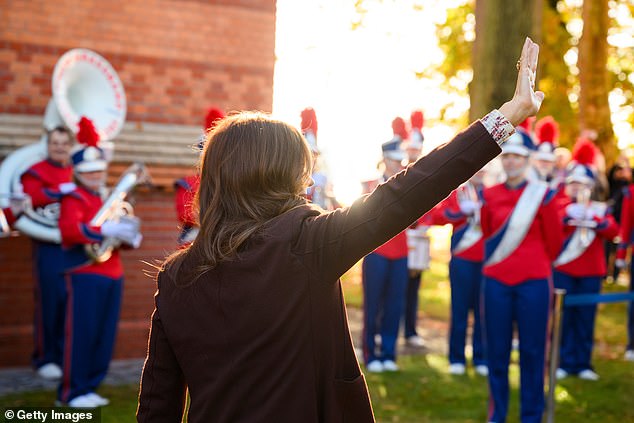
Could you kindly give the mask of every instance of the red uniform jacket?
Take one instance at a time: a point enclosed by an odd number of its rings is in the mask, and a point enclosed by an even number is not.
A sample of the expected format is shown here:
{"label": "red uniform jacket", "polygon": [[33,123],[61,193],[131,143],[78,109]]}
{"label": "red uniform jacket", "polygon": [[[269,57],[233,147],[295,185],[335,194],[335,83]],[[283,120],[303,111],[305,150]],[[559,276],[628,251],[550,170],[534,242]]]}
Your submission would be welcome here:
{"label": "red uniform jacket", "polygon": [[192,175],[179,179],[174,183],[176,191],[175,192],[175,197],[177,216],[179,223],[184,226],[197,226],[197,219],[192,209],[194,197],[199,187],[200,182],[199,175]]}
{"label": "red uniform jacket", "polygon": [[72,181],[72,166],[63,166],[50,160],[44,160],[33,165],[20,177],[24,192],[30,196],[34,208],[41,207],[61,200],[62,196],[58,189],[59,184]]}
{"label": "red uniform jacket", "polygon": [[[606,270],[604,240],[611,240],[617,236],[619,229],[617,223],[610,214],[606,214],[603,218],[595,217],[594,219],[597,224],[595,231],[597,235],[581,256],[565,264],[554,267],[558,271],[576,277],[605,276]],[[562,250],[564,249],[575,231],[576,227],[566,224],[569,220],[565,213],[565,207],[572,203],[572,200],[566,196],[566,200],[562,200],[559,204],[561,218],[564,223],[564,243]]]}
{"label": "red uniform jacket", "polygon": [[59,223],[65,259],[64,266],[67,272],[96,274],[114,279],[118,279],[123,276],[123,269],[118,249],[114,250],[111,257],[103,263],[93,263],[83,249],[86,244],[100,243],[104,238],[100,231],[100,227],[92,226],[89,223],[103,204],[102,200],[99,194],[79,186],[75,191],[63,197],[61,204]]}
{"label": "red uniform jacket", "polygon": [[[381,256],[391,260],[395,260],[408,257],[408,248],[406,231],[403,231],[374,250],[373,252]],[[363,183],[364,187],[364,193],[366,194],[372,191],[367,191],[368,187],[372,190],[376,189],[377,186],[385,181],[385,176],[383,180],[370,181],[366,181]]]}
{"label": "red uniform jacket", "polygon": [[226,261],[186,286],[181,286],[190,280],[187,274],[200,265],[188,251],[184,252],[181,272],[171,276],[169,269],[159,274],[147,358],[143,371],[137,416],[139,422],[180,422],[185,405],[187,387],[191,398],[188,418],[191,423],[264,422],[340,423],[345,422],[364,423],[374,421],[366,385],[355,355],[349,332],[339,278],[364,256],[402,231],[499,153],[500,149],[481,123],[475,123],[450,143],[440,147],[348,207],[325,213],[307,204],[272,218],[262,229],[261,235],[251,239],[236,260]]}
{"label": "red uniform jacket", "polygon": [[453,250],[464,234],[468,227],[468,216],[462,213],[458,204],[457,191],[453,191],[444,201],[440,203],[424,216],[422,220],[424,225],[442,225],[451,224],[453,228],[452,233],[451,242],[452,256],[466,260],[476,262],[482,262],[484,253],[484,236],[480,240],[470,247],[461,252],[453,254]]}
{"label": "red uniform jacket", "polygon": [[17,219],[17,218],[13,213],[10,207],[5,209],[2,209],[2,212],[4,215],[8,224],[8,225],[12,225]]}
{"label": "red uniform jacket", "polygon": [[616,258],[619,259],[625,260],[628,247],[634,243],[634,184],[630,184],[623,192],[623,199],[621,211],[620,229],[619,234],[620,242],[617,251]]}
{"label": "red uniform jacket", "polygon": [[512,212],[527,184],[525,181],[517,187],[513,188],[504,183],[493,186],[484,190],[483,195],[484,202],[481,211],[481,222],[483,235],[485,239],[485,256],[483,270],[484,275],[509,285],[515,285],[528,280],[550,278],[552,273],[552,262],[560,252],[563,240],[563,229],[557,206],[553,200],[556,195],[555,190],[548,190],[544,196],[542,202],[526,235],[517,248],[505,259],[498,263],[487,266],[486,261],[495,248]]}

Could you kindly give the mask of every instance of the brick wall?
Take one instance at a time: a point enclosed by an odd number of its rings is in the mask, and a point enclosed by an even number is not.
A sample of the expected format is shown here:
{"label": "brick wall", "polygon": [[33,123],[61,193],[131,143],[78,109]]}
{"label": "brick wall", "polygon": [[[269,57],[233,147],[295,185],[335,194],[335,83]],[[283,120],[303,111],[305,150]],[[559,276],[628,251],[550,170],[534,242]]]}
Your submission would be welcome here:
{"label": "brick wall", "polygon": [[66,50],[79,47],[91,49],[105,57],[117,71],[124,85],[128,99],[128,120],[202,125],[205,109],[212,104],[227,109],[256,109],[271,111],[272,104],[275,22],[275,0],[230,1],[138,0],[86,1],[66,0],[54,1],[34,0],[30,1],[3,1],[0,17],[0,113],[42,114],[51,95],[50,80],[55,63]]}
{"label": "brick wall", "polygon": [[[137,193],[135,211],[142,219],[144,242],[139,250],[123,252],[125,279],[123,305],[114,357],[144,357],[146,348],[149,319],[153,305],[154,282],[143,274],[149,267],[141,262],[159,260],[176,247],[177,226],[170,180],[193,172],[191,165],[195,159],[189,147],[203,122],[206,109],[213,105],[226,110],[256,109],[270,112],[272,107],[275,23],[275,0],[112,0],[107,2],[94,0],[22,1],[0,0],[0,152],[0,159],[14,149],[39,137],[41,117],[51,96],[51,79],[54,66],[62,54],[71,48],[88,48],[102,55],[116,70],[125,88],[128,103],[126,125],[122,133],[119,153],[114,154],[122,161],[111,164],[109,181],[113,182],[129,161],[138,159],[152,164],[150,168],[159,188]],[[0,240],[0,367],[29,364],[32,342],[33,289],[30,241],[26,236]],[[134,149],[134,140],[156,139],[157,148],[154,154]],[[182,156],[172,153],[179,145],[183,145]],[[162,147],[164,155],[156,154]]]}

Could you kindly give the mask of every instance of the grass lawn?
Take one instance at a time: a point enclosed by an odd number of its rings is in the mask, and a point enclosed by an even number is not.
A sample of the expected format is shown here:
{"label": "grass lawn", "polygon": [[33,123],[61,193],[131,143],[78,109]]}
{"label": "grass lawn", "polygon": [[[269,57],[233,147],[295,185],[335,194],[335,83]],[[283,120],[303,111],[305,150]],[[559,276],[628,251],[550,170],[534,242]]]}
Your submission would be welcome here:
{"label": "grass lawn", "polygon": [[[470,368],[466,376],[451,376],[446,373],[447,359],[439,353],[400,357],[399,361],[402,371],[391,374],[368,374],[367,378],[377,421],[406,423],[447,422],[464,423],[485,421],[488,394],[486,380],[474,374]],[[566,379],[558,383],[557,389],[556,422],[621,423],[634,421],[634,409],[631,402],[634,389],[634,363],[622,361],[623,350],[626,340],[626,305],[622,303],[600,305],[596,326],[595,338],[594,365],[601,378],[598,382],[583,381],[576,378]],[[447,280],[447,265],[441,261],[433,261],[430,270],[425,272],[420,293],[420,305],[423,319],[448,320],[449,306],[449,288]],[[138,385],[116,387],[103,385],[99,390],[100,394],[111,399],[111,405],[102,409],[102,422],[107,423],[125,423],[134,421]],[[36,392],[0,397],[1,406],[51,406],[56,394],[49,392]],[[349,307],[359,307],[362,303],[362,292],[358,264],[343,279],[346,300]],[[507,422],[511,423],[518,422],[518,386],[519,378],[516,354],[510,370],[510,377],[512,389]],[[625,287],[618,285],[606,285],[603,292],[614,292],[625,291]]]}

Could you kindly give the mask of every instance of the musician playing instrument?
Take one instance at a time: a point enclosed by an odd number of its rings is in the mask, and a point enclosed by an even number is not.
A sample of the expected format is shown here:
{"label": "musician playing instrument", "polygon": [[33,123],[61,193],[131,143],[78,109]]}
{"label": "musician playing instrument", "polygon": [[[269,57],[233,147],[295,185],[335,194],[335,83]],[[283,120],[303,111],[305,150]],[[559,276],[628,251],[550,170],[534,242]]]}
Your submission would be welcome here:
{"label": "musician playing instrument", "polygon": [[482,264],[484,253],[482,231],[480,225],[480,211],[484,186],[484,169],[481,169],[466,183],[452,192],[450,196],[425,215],[422,220],[428,225],[440,225],[451,224],[453,228],[451,239],[451,258],[449,264],[449,278],[451,290],[451,311],[449,333],[449,374],[463,375],[466,370],[465,348],[469,313],[473,312],[472,350],[473,354],[472,359],[476,372],[485,377],[488,373],[481,329],[480,310],[480,291],[482,276]]}
{"label": "musician playing instrument", "polygon": [[507,181],[483,190],[483,205],[481,209],[481,225],[484,238],[483,292],[483,308],[485,341],[489,374],[489,422],[505,422],[508,407],[509,395],[508,371],[512,345],[513,327],[517,325],[521,363],[520,370],[520,383],[521,419],[523,423],[540,422],[544,409],[544,373],[547,330],[550,309],[552,262],[560,251],[563,238],[563,229],[554,198],[556,193],[543,182],[527,180],[526,174],[529,164],[529,156],[535,145],[524,131],[518,131],[503,145],[501,160]]}
{"label": "musician playing instrument", "polygon": [[[369,372],[397,371],[396,356],[397,339],[404,306],[408,280],[408,250],[406,232],[405,229],[364,257],[362,265],[362,279],[364,299],[364,320],[362,344],[366,367]],[[382,150],[384,169],[383,177],[377,183],[383,183],[402,170],[405,153],[401,146],[402,138],[395,133],[395,137],[389,141],[382,144]],[[380,334],[381,342],[380,346],[376,345],[375,334]]]}
{"label": "musician playing instrument", "polygon": [[72,155],[73,169],[77,188],[62,199],[59,224],[64,252],[64,263],[68,301],[66,320],[67,329],[64,348],[63,376],[58,391],[58,403],[76,407],[95,407],[108,404],[108,400],[96,394],[95,390],[106,375],[113,351],[122,294],[123,269],[118,250],[113,251],[107,260],[101,262],[92,260],[86,252],[86,245],[103,242],[106,238],[114,238],[130,246],[138,247],[141,240],[137,222],[133,219],[119,221],[107,220],[99,226],[92,225],[92,220],[101,209],[103,203],[102,194],[105,182],[107,163],[103,150],[97,146],[99,138],[91,122],[85,118],[81,118],[78,141],[86,146]]}
{"label": "musician playing instrument", "polygon": [[[190,244],[195,238],[198,232],[199,225],[192,207],[195,195],[198,190],[199,184],[199,174],[194,174],[179,179],[174,182],[175,194],[175,202],[177,217],[180,227],[180,233],[178,239],[178,243],[180,247],[184,247]],[[207,132],[213,129],[218,121],[225,116],[224,112],[217,108],[212,107],[207,112],[205,117],[204,130],[198,145],[198,149],[201,153],[204,146],[204,138]]]}
{"label": "musician playing instrument", "polygon": [[[32,357],[32,365],[37,369],[38,375],[46,379],[56,379],[61,377],[62,351],[64,336],[64,317],[66,305],[66,292],[62,264],[62,249],[59,244],[32,238],[35,271],[34,292],[34,351]],[[74,137],[67,128],[59,126],[48,132],[46,138],[47,158],[31,166],[21,177],[21,183],[25,194],[30,196],[33,208],[44,208],[48,213],[57,214],[60,200],[76,187],[72,182],[72,167],[70,163],[70,153],[74,143]]]}
{"label": "musician playing instrument", "polygon": [[[554,263],[555,267],[553,277],[555,287],[566,290],[566,295],[585,294],[598,294],[601,289],[602,278],[606,275],[605,253],[604,249],[605,241],[614,239],[618,233],[618,225],[604,203],[590,201],[590,196],[596,180],[596,170],[593,165],[594,159],[594,147],[590,145],[575,146],[573,160],[566,178],[565,199],[559,203],[560,211],[564,224],[564,247]],[[593,345],[594,325],[597,308],[596,304],[566,307],[563,317],[559,368],[555,376],[560,379],[572,374],[586,380],[597,380],[600,376],[592,369],[591,360]]]}

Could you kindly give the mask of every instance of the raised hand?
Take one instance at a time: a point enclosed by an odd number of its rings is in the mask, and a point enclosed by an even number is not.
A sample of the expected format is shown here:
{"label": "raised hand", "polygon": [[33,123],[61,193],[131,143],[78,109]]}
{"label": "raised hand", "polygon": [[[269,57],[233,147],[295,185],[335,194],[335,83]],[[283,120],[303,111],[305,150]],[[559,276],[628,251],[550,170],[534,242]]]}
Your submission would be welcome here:
{"label": "raised hand", "polygon": [[520,58],[518,62],[518,76],[515,91],[513,98],[502,106],[499,110],[514,126],[518,125],[528,117],[536,115],[540,108],[544,97],[544,93],[540,91],[535,91],[535,84],[539,50],[539,46],[527,37],[524,44]]}

